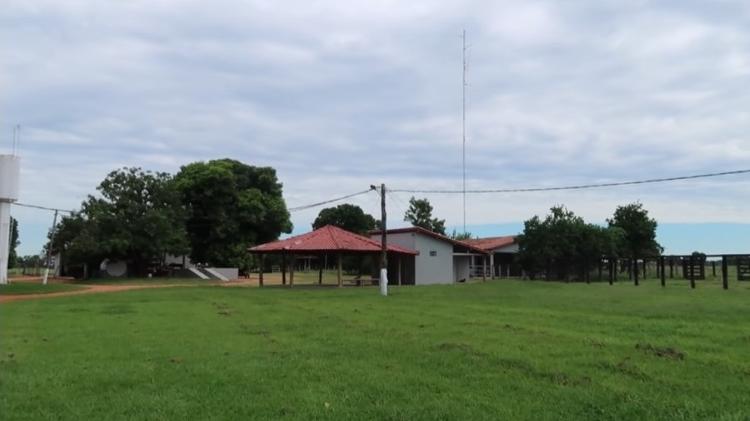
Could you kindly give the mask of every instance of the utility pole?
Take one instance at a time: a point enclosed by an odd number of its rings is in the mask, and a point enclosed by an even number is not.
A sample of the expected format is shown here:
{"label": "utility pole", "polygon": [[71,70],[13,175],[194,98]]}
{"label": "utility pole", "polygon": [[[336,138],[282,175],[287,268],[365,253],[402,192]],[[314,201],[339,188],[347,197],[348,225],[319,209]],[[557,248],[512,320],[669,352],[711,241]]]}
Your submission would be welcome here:
{"label": "utility pole", "polygon": [[388,296],[387,260],[387,236],[386,229],[387,231],[386,214],[386,188],[384,182],[380,187],[381,199],[381,248],[380,271],[380,275],[379,282],[381,295]]}
{"label": "utility pole", "polygon": [[50,240],[47,247],[46,264],[45,273],[43,279],[43,284],[46,285],[48,280],[49,269],[51,262],[51,252],[56,232],[56,227],[58,215],[58,210],[55,210],[52,229],[51,228],[51,233]]}
{"label": "utility pole", "polygon": [[466,76],[467,67],[466,62],[466,31],[464,28],[462,36],[462,114],[462,180],[463,202],[463,232],[466,233],[466,155]]}

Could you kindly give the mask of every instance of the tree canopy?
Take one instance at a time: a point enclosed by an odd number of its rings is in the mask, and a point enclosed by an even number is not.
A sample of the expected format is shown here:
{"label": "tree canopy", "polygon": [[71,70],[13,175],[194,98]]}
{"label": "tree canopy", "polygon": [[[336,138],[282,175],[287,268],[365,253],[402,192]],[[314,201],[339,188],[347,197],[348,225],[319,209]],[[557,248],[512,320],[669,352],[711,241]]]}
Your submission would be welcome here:
{"label": "tree canopy", "polygon": [[127,260],[136,274],[144,274],[148,266],[156,260],[163,259],[166,254],[183,254],[189,250],[185,228],[185,213],[171,176],[165,173],[155,173],[137,168],[123,168],[110,172],[97,188],[101,197],[89,196],[78,213],[65,217],[61,221],[52,244],[53,250],[63,252],[64,263],[79,265],[95,263],[104,257]]}
{"label": "tree canopy", "polygon": [[245,268],[249,265],[247,247],[277,239],[281,233],[289,233],[292,229],[289,213],[282,195],[282,184],[278,181],[275,170],[269,167],[254,167],[229,158],[205,162],[198,162],[183,166],[174,179],[187,213],[186,227],[191,251],[191,261],[219,266],[231,266]]}
{"label": "tree canopy", "polygon": [[609,226],[620,228],[624,233],[624,239],[622,243],[622,253],[628,257],[635,258],[660,254],[663,249],[656,240],[656,236],[657,220],[648,217],[648,212],[641,203],[633,203],[624,206],[620,206],[616,209],[612,218],[608,220]]}
{"label": "tree canopy", "polygon": [[410,205],[404,216],[404,221],[409,222],[414,226],[420,227],[444,235],[446,234],[445,227],[445,220],[441,220],[437,218],[433,218],[432,214],[433,208],[428,199],[417,199],[412,196],[409,202]]}
{"label": "tree canopy", "polygon": [[532,276],[544,272],[548,278],[566,279],[573,277],[583,277],[587,271],[594,267],[602,256],[616,256],[623,234],[622,230],[614,227],[608,228],[586,223],[582,218],[562,206],[551,207],[550,214],[543,220],[536,216],[524,222],[524,232],[518,237],[519,251],[518,258],[525,270]]}
{"label": "tree canopy", "polygon": [[18,263],[17,247],[20,243],[19,238],[18,222],[15,218],[11,217],[10,222],[10,242],[8,264],[9,267],[16,267]]}
{"label": "tree canopy", "polygon": [[335,207],[327,208],[321,210],[312,225],[313,229],[317,229],[327,225],[333,225],[349,231],[363,235],[376,228],[377,222],[373,216],[366,213],[357,205],[347,204],[342,204]]}

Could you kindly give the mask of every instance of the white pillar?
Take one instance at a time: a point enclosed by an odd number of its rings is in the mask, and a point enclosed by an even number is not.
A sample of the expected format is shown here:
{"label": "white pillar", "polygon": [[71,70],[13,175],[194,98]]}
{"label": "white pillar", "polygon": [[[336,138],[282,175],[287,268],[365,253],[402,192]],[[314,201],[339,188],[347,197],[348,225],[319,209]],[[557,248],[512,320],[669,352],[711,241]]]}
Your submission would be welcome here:
{"label": "white pillar", "polygon": [[8,283],[7,273],[10,248],[10,204],[18,199],[20,166],[20,158],[14,155],[0,155],[0,284],[4,284]]}
{"label": "white pillar", "polygon": [[7,275],[8,271],[8,264],[10,248],[10,206],[11,206],[10,202],[0,201],[0,284],[8,284],[8,279]]}

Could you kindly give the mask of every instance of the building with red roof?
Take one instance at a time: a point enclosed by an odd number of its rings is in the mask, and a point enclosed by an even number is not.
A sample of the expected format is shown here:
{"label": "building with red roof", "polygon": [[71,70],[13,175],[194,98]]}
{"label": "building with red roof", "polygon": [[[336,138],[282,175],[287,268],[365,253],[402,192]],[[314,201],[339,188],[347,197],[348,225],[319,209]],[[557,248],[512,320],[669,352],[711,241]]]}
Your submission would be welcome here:
{"label": "building with red roof", "polygon": [[[328,225],[308,233],[251,247],[248,251],[252,254],[261,255],[275,254],[282,256],[282,282],[286,284],[287,255],[293,260],[295,256],[324,255],[335,255],[338,260],[338,271],[337,276],[338,284],[342,285],[342,256],[367,254],[378,255],[382,252],[381,241],[353,233],[332,225]],[[389,272],[395,274],[394,283],[401,283],[401,268],[419,253],[415,250],[395,244],[387,244],[387,251],[389,258]],[[319,283],[322,283],[322,265],[319,274]],[[290,275],[290,285],[293,285],[293,271]],[[262,270],[261,270],[260,281],[262,286]]]}
{"label": "building with red roof", "polygon": [[[517,276],[521,276],[521,270],[520,265],[516,261],[515,256],[519,249],[517,241],[517,236],[499,236],[497,237],[490,237],[475,239],[465,240],[465,242],[481,249],[490,254],[490,264],[489,268],[491,272],[489,276],[493,277],[498,276],[502,277]],[[472,266],[477,267],[482,264],[475,260]]]}
{"label": "building with red roof", "polygon": [[[467,281],[471,276],[471,267],[474,259],[483,263],[484,267],[488,265],[490,253],[483,249],[467,242],[456,240],[420,227],[410,227],[387,230],[388,243],[415,250],[419,252],[404,269],[404,278],[407,283],[419,285],[432,284],[447,284]],[[372,239],[379,238],[381,234],[378,230],[370,233]]]}

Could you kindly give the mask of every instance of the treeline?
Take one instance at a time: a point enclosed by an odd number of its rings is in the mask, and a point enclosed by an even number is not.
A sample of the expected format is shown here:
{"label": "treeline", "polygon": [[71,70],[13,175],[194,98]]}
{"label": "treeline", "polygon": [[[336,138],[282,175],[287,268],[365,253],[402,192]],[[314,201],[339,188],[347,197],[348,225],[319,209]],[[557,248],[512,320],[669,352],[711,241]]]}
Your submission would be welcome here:
{"label": "treeline", "polygon": [[273,168],[250,166],[229,158],[206,162],[196,162],[182,167],[176,175],[147,171],[140,168],[123,168],[111,172],[97,187],[98,195],[88,197],[82,204],[80,210],[62,219],[50,243],[53,251],[61,253],[64,273],[75,276],[87,276],[105,259],[122,260],[128,263],[130,275],[143,275],[164,266],[166,256],[189,256],[193,263],[222,267],[238,267],[245,271],[251,264],[247,246],[277,239],[281,233],[291,233],[292,226],[289,213],[282,195],[282,187]]}
{"label": "treeline", "polygon": [[536,216],[524,222],[524,232],[518,238],[519,252],[517,258],[524,272],[533,279],[542,276],[548,279],[585,279],[585,274],[598,267],[601,257],[636,259],[660,254],[663,249],[656,240],[657,222],[648,216],[648,212],[639,202],[618,207],[605,226],[588,223],[563,206],[552,207],[549,215],[542,219]]}

